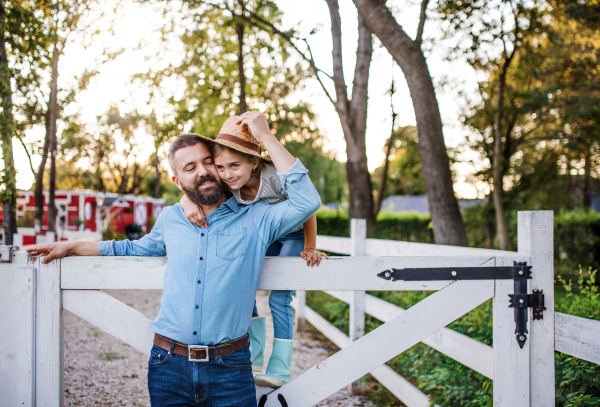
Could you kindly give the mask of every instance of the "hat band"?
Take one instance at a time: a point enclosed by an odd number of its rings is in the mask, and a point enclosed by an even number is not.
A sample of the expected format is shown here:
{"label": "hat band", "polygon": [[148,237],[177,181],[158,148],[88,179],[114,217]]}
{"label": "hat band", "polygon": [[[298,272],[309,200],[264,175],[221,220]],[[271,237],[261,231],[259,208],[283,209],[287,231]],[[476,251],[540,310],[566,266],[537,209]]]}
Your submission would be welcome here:
{"label": "hat band", "polygon": [[256,153],[260,154],[261,152],[260,146],[250,142],[244,140],[238,137],[228,134],[224,133],[220,133],[217,137],[216,139],[219,140],[224,140],[232,142],[239,145],[240,146],[251,150],[256,152]]}

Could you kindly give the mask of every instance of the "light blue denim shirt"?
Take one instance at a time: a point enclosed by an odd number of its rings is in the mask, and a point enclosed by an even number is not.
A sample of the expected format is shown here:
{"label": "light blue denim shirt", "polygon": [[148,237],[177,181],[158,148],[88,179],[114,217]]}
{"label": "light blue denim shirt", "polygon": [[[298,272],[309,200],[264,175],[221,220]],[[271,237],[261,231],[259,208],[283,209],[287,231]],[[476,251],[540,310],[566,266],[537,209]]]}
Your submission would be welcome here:
{"label": "light blue denim shirt", "polygon": [[271,243],[294,230],[311,216],[320,207],[320,198],[309,178],[305,168],[297,158],[295,164],[283,175],[279,174],[282,184],[288,192],[289,200],[272,206],[263,201],[247,206],[240,206],[233,197],[229,199],[207,217],[208,228],[202,229],[189,222],[179,204],[164,208],[150,233],[137,241],[100,241],[100,254],[107,256],[168,256],[168,264],[164,278],[164,288],[159,315],[153,325],[154,332],[183,344],[200,345],[212,345],[243,337],[248,331],[260,275],[266,251]]}

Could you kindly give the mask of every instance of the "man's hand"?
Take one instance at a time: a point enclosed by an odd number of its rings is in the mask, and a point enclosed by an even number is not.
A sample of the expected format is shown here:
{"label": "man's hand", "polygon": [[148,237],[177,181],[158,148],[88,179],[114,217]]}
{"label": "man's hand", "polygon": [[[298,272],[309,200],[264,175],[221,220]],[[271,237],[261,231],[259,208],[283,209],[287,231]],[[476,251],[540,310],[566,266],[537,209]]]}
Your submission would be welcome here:
{"label": "man's hand", "polygon": [[265,116],[261,113],[256,111],[248,111],[239,116],[236,124],[249,129],[251,134],[256,138],[256,140],[263,144],[265,143],[266,139],[274,137],[271,131]]}
{"label": "man's hand", "polygon": [[190,222],[199,227],[204,228],[208,227],[205,217],[201,208],[193,202],[184,194],[180,201],[180,205],[184,211],[186,217]]}
{"label": "man's hand", "polygon": [[323,257],[327,259],[329,259],[329,258],[325,253],[319,252],[314,249],[305,249],[305,250],[301,252],[301,257],[305,260],[307,261],[307,266],[310,267],[319,266],[321,261]]}
{"label": "man's hand", "polygon": [[64,242],[60,243],[53,243],[35,246],[27,249],[26,251],[33,256],[47,256],[42,258],[41,262],[45,264],[55,259],[59,259],[71,255],[72,246],[72,242]]}

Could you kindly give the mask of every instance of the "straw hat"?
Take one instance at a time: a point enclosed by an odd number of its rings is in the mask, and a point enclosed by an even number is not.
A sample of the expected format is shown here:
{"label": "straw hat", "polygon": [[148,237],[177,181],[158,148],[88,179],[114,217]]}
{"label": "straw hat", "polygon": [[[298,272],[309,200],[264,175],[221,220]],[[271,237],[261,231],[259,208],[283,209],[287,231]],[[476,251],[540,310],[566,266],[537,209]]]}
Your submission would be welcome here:
{"label": "straw hat", "polygon": [[227,119],[223,125],[216,139],[211,139],[207,137],[201,136],[202,138],[228,147],[240,152],[259,157],[271,163],[271,159],[261,155],[261,148],[260,144],[251,133],[249,129],[236,124],[239,116],[232,116]]}

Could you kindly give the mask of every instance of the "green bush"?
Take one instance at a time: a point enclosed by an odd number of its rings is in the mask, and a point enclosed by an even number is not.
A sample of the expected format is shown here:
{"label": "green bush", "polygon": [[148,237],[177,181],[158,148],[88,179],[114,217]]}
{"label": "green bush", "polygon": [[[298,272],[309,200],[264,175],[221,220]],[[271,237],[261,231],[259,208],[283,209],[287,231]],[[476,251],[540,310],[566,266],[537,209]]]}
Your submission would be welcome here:
{"label": "green bush", "polygon": [[[555,266],[556,274],[575,276],[580,263],[585,270],[589,267],[596,269],[600,268],[600,213],[592,211],[587,212],[576,212],[555,214],[554,233]],[[432,224],[429,214],[409,213],[384,213],[378,215],[375,231],[375,237],[381,239],[409,241],[427,243],[434,243]],[[486,244],[486,230],[487,224],[494,215],[491,206],[479,205],[467,208],[463,212],[463,216],[470,246],[484,248]],[[324,235],[349,237],[349,219],[347,213],[328,209],[322,209],[317,212],[318,226],[318,233]],[[517,250],[517,212],[513,211],[506,213],[510,241],[512,250]]]}
{"label": "green bush", "polygon": [[[493,406],[493,381],[483,376],[425,345],[420,343],[390,361],[388,365],[414,383],[431,398],[434,403],[446,406]],[[556,351],[556,405],[562,407],[600,405],[600,366],[560,353]],[[586,272],[579,268],[576,290],[570,280],[566,282],[560,275],[557,282],[563,285],[564,292],[560,292],[555,303],[555,310],[573,315],[600,320],[600,296],[596,282],[597,272],[590,269]],[[489,300],[449,325],[448,327],[491,346],[493,338],[492,315],[492,301]],[[348,322],[349,306],[322,292],[307,292],[307,305],[315,310],[343,332],[348,333]],[[427,297],[432,292],[400,291],[383,291],[370,294],[406,309]],[[381,386],[368,396],[379,406],[391,406],[400,405],[393,395]],[[376,328],[382,323],[368,316],[366,322],[366,333]]]}

